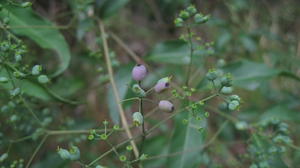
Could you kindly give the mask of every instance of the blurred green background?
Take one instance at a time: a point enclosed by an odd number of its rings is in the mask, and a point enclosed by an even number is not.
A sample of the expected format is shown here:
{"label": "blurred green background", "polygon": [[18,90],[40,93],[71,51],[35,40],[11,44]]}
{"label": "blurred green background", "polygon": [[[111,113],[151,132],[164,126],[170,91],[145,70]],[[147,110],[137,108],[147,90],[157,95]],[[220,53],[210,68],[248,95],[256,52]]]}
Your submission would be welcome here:
{"label": "blurred green background", "polygon": [[[229,114],[243,121],[253,123],[275,117],[289,124],[290,136],[295,145],[300,145],[300,82],[300,0],[134,0],[34,0],[30,8],[23,8],[13,5],[6,5],[9,1],[0,2],[3,6],[0,13],[1,23],[5,23],[5,19],[9,18],[9,29],[1,28],[1,41],[6,38],[5,31],[10,31],[23,41],[29,51],[24,56],[22,66],[42,65],[52,82],[45,88],[29,80],[19,81],[25,97],[40,118],[51,120],[47,125],[47,129],[57,130],[97,128],[103,120],[108,120],[112,123],[119,123],[119,115],[109,82],[103,52],[99,29],[94,18],[99,18],[103,21],[108,35],[109,49],[118,89],[122,99],[133,97],[130,89],[132,68],[136,63],[135,56],[149,64],[152,70],[144,84],[148,89],[161,77],[172,75],[174,80],[179,86],[183,85],[189,58],[187,44],[177,39],[184,30],[175,27],[173,22],[180,10],[193,3],[198,10],[212,17],[207,23],[194,29],[195,33],[200,36],[204,42],[212,42],[212,46],[199,51],[193,63],[193,86],[200,91],[200,97],[207,93],[208,89],[203,79],[208,69],[216,67],[218,60],[224,59],[226,64],[223,70],[232,73],[234,81],[234,93],[239,94],[243,101],[240,111]],[[187,167],[185,168],[249,167],[253,161],[246,156],[251,132],[238,130],[233,123],[229,123],[212,144],[206,149],[145,161],[145,167]],[[38,134],[38,128],[21,106],[8,113],[1,112],[1,141],[0,154],[4,153],[10,148],[8,159],[0,163],[1,166],[8,166],[15,160],[22,158],[27,161],[41,138]],[[201,134],[192,132],[188,136],[186,127],[178,124],[183,119],[179,116],[171,122],[161,125],[157,131],[147,139],[144,152],[152,156],[176,152],[202,145],[221,127],[225,119],[213,113],[204,124],[205,130],[200,141],[192,138]],[[56,153],[57,146],[67,147],[69,143],[80,147],[83,162],[91,160],[110,148],[107,144],[98,141],[88,142],[85,134],[71,135],[49,137],[34,159],[32,167],[36,168],[43,167],[80,167],[80,163],[63,161]],[[277,160],[270,161],[273,168],[298,167],[300,163],[300,154],[299,150],[289,150]],[[10,103],[8,86],[1,85],[0,103],[2,107]],[[117,157],[113,154],[105,158],[101,164],[111,167],[120,167]],[[36,133],[38,137],[9,146],[9,139],[15,139]],[[157,113],[147,120],[149,125],[156,123],[167,114]],[[134,103],[123,103],[128,116],[138,108]],[[63,98],[85,102],[79,105],[68,105]],[[121,138],[126,139],[126,135],[122,134],[112,137],[112,143],[120,142]],[[209,106],[216,107],[221,102],[217,100],[209,103]],[[146,104],[145,111],[153,109],[153,104]],[[16,121],[11,119],[13,115],[20,116]],[[154,94],[151,99],[157,100]],[[18,3],[24,1],[12,1]]]}

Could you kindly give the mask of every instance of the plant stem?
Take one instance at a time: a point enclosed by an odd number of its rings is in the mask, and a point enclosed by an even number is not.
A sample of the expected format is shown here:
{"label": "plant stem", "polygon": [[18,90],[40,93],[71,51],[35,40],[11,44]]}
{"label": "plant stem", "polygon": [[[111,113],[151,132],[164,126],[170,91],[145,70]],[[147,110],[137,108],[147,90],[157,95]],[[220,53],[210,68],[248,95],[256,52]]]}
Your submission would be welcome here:
{"label": "plant stem", "polygon": [[[111,85],[112,85],[113,92],[114,94],[115,100],[117,104],[119,112],[123,126],[128,137],[130,139],[132,138],[132,134],[130,131],[125,115],[125,113],[121,104],[119,103],[121,100],[116,86],[114,78],[114,75],[109,54],[107,41],[105,36],[106,36],[105,30],[103,25],[99,19],[98,22],[99,28],[101,32],[101,36],[103,44],[104,54],[108,72]],[[139,153],[136,145],[134,141],[130,141],[132,146],[133,146],[133,149],[135,157],[137,158],[139,157]]]}
{"label": "plant stem", "polygon": [[26,166],[26,168],[29,168],[30,165],[36,155],[46,140],[48,136],[49,135],[45,135],[41,141],[38,145],[37,147],[31,156]]}
{"label": "plant stem", "polygon": [[145,119],[143,109],[143,99],[142,97],[138,98],[140,99],[139,104],[139,110],[143,117],[142,130],[142,140],[140,148],[140,155],[142,154],[143,148],[144,143],[146,139],[145,122]]}
{"label": "plant stem", "polygon": [[187,26],[188,38],[188,39],[190,46],[190,58],[189,62],[190,60],[188,67],[186,82],[186,86],[189,86],[189,81],[192,65],[193,53],[194,51],[192,39],[192,35],[190,26]]}

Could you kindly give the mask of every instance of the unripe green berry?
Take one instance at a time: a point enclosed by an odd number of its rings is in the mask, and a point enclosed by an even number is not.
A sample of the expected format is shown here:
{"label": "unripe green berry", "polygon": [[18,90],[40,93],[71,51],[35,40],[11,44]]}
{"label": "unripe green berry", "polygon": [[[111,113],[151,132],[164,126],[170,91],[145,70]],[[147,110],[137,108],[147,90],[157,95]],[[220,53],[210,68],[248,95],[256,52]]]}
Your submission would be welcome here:
{"label": "unripe green berry", "polygon": [[133,147],[130,145],[129,144],[126,148],[126,150],[131,151],[133,150]]}
{"label": "unripe green berry", "polygon": [[94,134],[93,136],[92,134],[88,136],[88,140],[93,140],[94,138]]}
{"label": "unripe green berry", "polygon": [[232,95],[230,96],[229,97],[230,102],[231,101],[235,100],[239,102],[241,101],[241,98],[237,95]]}
{"label": "unripe green berry", "polygon": [[132,90],[136,95],[137,93],[137,96],[141,97],[145,97],[146,96],[146,92],[137,84],[135,84],[132,86]]}
{"label": "unripe green berry", "polygon": [[58,148],[58,153],[61,158],[65,160],[70,158],[70,154],[68,150],[60,148]]}
{"label": "unripe green berry", "polygon": [[224,87],[226,86],[222,87],[221,92],[221,93],[226,94],[231,94],[233,92],[233,88],[231,87]]}
{"label": "unripe green berry", "polygon": [[197,10],[194,5],[190,5],[186,10],[188,11],[190,15],[194,15],[197,11]]}
{"label": "unripe green berry", "polygon": [[217,72],[215,71],[217,70],[211,69],[207,72],[206,76],[207,78],[207,79],[211,81],[215,80],[218,76]]}
{"label": "unripe green berry", "polygon": [[133,120],[133,124],[136,126],[141,126],[139,125],[143,124],[144,121],[142,120],[144,120],[142,114],[139,112],[135,112],[135,114],[134,112],[132,116]]}
{"label": "unripe green berry", "polygon": [[40,65],[36,65],[32,67],[31,74],[34,75],[39,75],[42,70],[42,66]]}
{"label": "unripe green berry", "polygon": [[44,84],[48,83],[49,82],[49,78],[45,75],[42,75],[38,76],[38,82]]}
{"label": "unripe green berry", "polygon": [[195,23],[200,24],[202,24],[208,21],[209,20],[209,16],[205,16],[199,13],[197,13],[194,17],[194,19]]}
{"label": "unripe green berry", "polygon": [[148,157],[148,155],[146,154],[142,154],[140,157],[141,162],[142,161],[147,159]]}
{"label": "unripe green berry", "polygon": [[231,87],[232,85],[232,79],[231,75],[227,74],[227,75],[221,78],[221,85],[227,87]]}
{"label": "unripe green berry", "polygon": [[104,133],[100,135],[100,138],[103,140],[107,140],[108,136]]}
{"label": "unripe green berry", "polygon": [[179,13],[179,17],[185,20],[186,18],[187,20],[190,16],[190,15],[187,11],[183,10]]}
{"label": "unripe green berry", "polygon": [[183,19],[179,18],[176,18],[174,21],[175,26],[178,27],[182,27],[184,22]]}
{"label": "unripe green berry", "polygon": [[239,102],[240,101],[235,100],[231,101],[228,105],[229,110],[233,110],[232,111],[236,110],[239,106]]}
{"label": "unripe green berry", "polygon": [[246,130],[248,128],[248,124],[244,121],[239,121],[241,122],[237,122],[235,125],[236,129],[241,130]]}
{"label": "unripe green berry", "polygon": [[119,155],[119,159],[121,162],[125,162],[127,159],[127,157],[125,155],[121,155],[120,157]]}
{"label": "unripe green berry", "polygon": [[120,126],[118,125],[114,125],[113,128],[113,130],[117,131],[120,130]]}

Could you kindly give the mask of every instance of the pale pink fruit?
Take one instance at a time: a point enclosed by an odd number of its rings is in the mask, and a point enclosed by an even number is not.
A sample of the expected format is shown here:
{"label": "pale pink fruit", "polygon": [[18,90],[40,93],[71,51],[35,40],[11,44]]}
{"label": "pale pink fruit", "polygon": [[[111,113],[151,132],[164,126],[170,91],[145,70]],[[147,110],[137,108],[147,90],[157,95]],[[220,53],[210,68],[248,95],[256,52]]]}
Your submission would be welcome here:
{"label": "pale pink fruit", "polygon": [[132,78],[137,81],[141,81],[142,80],[146,77],[147,73],[147,70],[145,66],[140,64],[139,64],[135,66],[132,71]]}
{"label": "pale pink fruit", "polygon": [[159,109],[163,111],[172,112],[174,110],[174,106],[170,101],[166,100],[161,100],[159,103]]}

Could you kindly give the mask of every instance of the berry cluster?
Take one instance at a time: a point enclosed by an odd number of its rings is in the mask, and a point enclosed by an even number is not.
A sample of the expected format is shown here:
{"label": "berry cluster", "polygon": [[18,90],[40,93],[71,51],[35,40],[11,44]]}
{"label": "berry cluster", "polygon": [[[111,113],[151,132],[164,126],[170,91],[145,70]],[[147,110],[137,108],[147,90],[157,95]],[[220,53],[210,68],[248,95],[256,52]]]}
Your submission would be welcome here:
{"label": "berry cluster", "polygon": [[[132,78],[139,83],[133,85],[132,88],[133,92],[142,100],[142,98],[146,97],[150,90],[149,91],[145,91],[141,86],[141,81],[146,77],[148,72],[146,67],[145,66],[141,64],[137,64],[137,65],[133,67],[132,72]],[[171,77],[166,77],[157,81],[157,82],[153,88],[156,93],[160,93],[170,87],[170,83]],[[174,109],[174,105],[168,100],[160,100],[158,104],[158,108],[163,111],[170,112],[172,112]],[[144,123],[144,117],[141,111],[137,112],[134,112],[132,118],[133,116],[133,119],[134,125],[138,126]]]}

